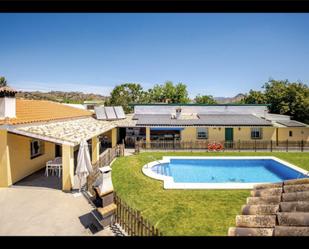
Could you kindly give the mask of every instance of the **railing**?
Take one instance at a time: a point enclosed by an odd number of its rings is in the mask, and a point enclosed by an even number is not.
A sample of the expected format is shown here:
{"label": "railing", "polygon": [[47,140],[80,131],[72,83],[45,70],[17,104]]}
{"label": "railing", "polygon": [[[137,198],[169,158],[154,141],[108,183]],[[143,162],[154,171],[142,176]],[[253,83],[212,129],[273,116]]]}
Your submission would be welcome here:
{"label": "railing", "polygon": [[137,153],[141,150],[170,150],[175,151],[179,150],[186,151],[200,150],[203,151],[208,150],[208,145],[213,142],[220,143],[223,147],[225,151],[271,151],[283,151],[288,152],[290,151],[309,152],[309,141],[291,141],[287,140],[278,142],[270,140],[267,141],[263,140],[258,140],[240,141],[242,140],[234,141],[216,141],[212,140],[194,141],[154,141],[148,142],[141,140],[135,144],[135,150]]}
{"label": "railing", "polygon": [[156,228],[152,225],[151,226],[150,222],[142,217],[140,211],[138,211],[130,207],[114,192],[115,203],[117,206],[115,217],[115,222],[119,224],[129,236],[162,236],[162,233]]}
{"label": "railing", "polygon": [[102,154],[100,154],[98,161],[92,165],[93,167],[93,171],[88,175],[87,180],[87,189],[93,196],[95,193],[92,187],[93,183],[95,182],[97,178],[100,174],[99,168],[105,166],[110,165],[111,162],[118,156],[123,156],[124,154],[124,146],[125,145],[121,144],[116,146],[115,147],[106,149]]}

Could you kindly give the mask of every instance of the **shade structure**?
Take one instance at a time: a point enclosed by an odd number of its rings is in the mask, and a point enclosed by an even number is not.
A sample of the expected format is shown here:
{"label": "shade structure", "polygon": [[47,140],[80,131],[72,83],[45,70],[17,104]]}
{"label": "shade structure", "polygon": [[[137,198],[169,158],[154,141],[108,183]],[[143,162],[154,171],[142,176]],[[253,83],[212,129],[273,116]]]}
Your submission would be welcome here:
{"label": "shade structure", "polygon": [[78,177],[80,181],[80,186],[79,190],[81,190],[82,182],[82,181],[86,179],[86,178],[92,171],[92,165],[91,163],[89,150],[87,141],[86,140],[82,140],[80,144],[80,146],[77,159],[77,165],[76,172],[75,172]]}

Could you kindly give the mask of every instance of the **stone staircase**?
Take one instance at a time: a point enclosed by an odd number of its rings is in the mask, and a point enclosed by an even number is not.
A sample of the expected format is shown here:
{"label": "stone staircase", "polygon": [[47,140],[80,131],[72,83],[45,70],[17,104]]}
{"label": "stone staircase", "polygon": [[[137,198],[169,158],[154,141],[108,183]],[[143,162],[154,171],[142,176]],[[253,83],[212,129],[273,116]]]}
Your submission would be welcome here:
{"label": "stone staircase", "polygon": [[309,178],[304,178],[302,179],[288,180],[283,182],[270,184],[263,184],[255,186],[251,193],[251,197],[247,197],[247,203],[242,206],[241,215],[236,215],[236,227],[230,227],[228,231],[228,236],[309,236]]}

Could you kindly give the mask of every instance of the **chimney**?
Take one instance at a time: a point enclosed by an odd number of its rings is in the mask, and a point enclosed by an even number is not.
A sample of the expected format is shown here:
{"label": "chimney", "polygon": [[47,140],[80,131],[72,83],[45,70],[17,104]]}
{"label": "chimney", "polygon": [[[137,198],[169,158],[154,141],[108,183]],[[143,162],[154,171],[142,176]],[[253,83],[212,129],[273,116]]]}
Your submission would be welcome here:
{"label": "chimney", "polygon": [[17,91],[7,86],[3,86],[5,87],[0,87],[0,119],[11,118],[15,118],[16,116],[16,100],[15,95],[17,92]]}
{"label": "chimney", "polygon": [[181,115],[181,110],[183,110],[179,107],[177,108],[176,109],[176,119],[179,119]]}

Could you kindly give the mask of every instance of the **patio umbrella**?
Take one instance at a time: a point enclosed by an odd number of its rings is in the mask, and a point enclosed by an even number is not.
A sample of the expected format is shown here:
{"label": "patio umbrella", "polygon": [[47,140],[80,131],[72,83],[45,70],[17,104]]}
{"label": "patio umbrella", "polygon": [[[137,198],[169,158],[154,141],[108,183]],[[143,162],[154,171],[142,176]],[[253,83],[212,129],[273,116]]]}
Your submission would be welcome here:
{"label": "patio umbrella", "polygon": [[83,139],[80,144],[80,146],[77,159],[77,165],[76,172],[75,172],[78,177],[80,181],[80,186],[79,191],[81,191],[81,186],[83,177],[85,180],[86,178],[92,171],[92,166],[90,158],[90,154],[89,152],[87,140]]}

